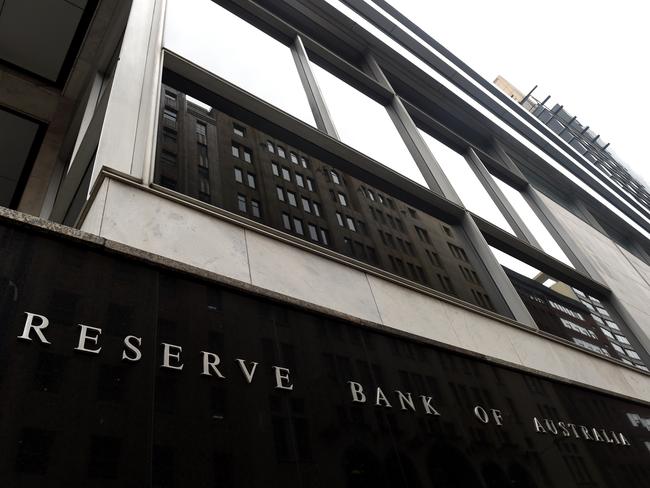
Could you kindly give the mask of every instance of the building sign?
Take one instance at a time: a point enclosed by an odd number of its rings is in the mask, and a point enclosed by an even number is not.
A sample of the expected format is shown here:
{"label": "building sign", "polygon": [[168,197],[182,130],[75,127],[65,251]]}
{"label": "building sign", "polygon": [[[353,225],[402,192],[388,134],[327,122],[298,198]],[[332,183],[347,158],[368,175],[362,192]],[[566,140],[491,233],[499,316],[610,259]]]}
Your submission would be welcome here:
{"label": "building sign", "polygon": [[530,487],[555,486],[645,487],[650,473],[650,407],[539,377],[296,308],[65,241],[0,225],[0,286],[0,477],[6,486],[133,486],[177,487],[184,486],[371,486],[375,487],[414,486]]}

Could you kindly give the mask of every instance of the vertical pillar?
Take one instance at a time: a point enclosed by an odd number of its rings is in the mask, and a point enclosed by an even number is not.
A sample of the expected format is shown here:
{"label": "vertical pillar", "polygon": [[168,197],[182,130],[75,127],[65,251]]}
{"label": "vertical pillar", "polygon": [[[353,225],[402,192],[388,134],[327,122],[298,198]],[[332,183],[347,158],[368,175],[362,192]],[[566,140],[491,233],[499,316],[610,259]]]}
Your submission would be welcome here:
{"label": "vertical pillar", "polygon": [[133,0],[116,67],[92,174],[90,186],[92,186],[102,166],[107,166],[139,178],[148,179],[144,171],[148,164],[145,159],[151,156],[152,139],[155,123],[155,113],[162,69],[162,43],[164,0]]}

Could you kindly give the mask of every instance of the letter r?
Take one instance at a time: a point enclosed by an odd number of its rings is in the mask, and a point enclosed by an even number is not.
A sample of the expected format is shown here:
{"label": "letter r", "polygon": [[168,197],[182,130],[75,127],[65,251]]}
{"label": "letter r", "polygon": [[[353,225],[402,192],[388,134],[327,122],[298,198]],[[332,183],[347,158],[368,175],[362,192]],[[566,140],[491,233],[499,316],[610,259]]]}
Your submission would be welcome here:
{"label": "letter r", "polygon": [[[25,340],[32,341],[30,334],[32,330],[35,332],[41,342],[45,344],[50,344],[43,333],[43,330],[49,326],[49,320],[45,316],[32,313],[28,312],[25,312],[27,316],[24,326],[22,334],[18,338]],[[40,324],[35,324],[33,320],[37,317],[40,321]]]}

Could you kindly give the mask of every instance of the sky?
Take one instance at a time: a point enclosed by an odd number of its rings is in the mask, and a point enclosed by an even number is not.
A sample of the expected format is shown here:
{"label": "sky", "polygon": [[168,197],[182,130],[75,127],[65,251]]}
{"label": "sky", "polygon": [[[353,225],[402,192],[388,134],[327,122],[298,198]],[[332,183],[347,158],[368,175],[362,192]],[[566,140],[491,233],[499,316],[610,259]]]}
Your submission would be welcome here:
{"label": "sky", "polygon": [[511,0],[461,0],[438,2],[415,0],[388,0],[392,5],[490,82],[501,75],[525,93],[539,85],[533,96],[541,100],[551,95],[550,103],[561,103],[567,111],[592,128],[628,166],[650,186],[650,152],[644,149],[649,126],[646,114],[650,113],[650,97],[645,93],[650,82],[650,30],[647,25],[650,14],[650,4],[638,1],[620,0],[616,2],[596,0],[547,0],[543,2],[530,2]]}

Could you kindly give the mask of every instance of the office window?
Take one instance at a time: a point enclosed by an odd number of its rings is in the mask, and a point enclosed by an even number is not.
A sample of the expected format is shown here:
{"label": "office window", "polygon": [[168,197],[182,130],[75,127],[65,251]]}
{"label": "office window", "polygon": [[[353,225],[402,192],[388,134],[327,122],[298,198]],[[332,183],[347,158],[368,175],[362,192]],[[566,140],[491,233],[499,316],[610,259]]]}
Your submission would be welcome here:
{"label": "office window", "polygon": [[343,227],[344,225],[342,214],[341,214],[338,212],[336,212],[336,216],[339,226]]}
{"label": "office window", "polygon": [[346,220],[348,228],[352,231],[356,232],[357,230],[353,219],[349,217],[346,217]]}
{"label": "office window", "polygon": [[323,228],[320,228],[320,234],[322,243],[326,245],[329,245],[329,234],[327,230]]}
{"label": "office window", "polygon": [[297,207],[297,202],[295,193],[291,192],[292,191],[287,191],[287,195],[288,203],[292,206]]}
{"label": "office window", "polygon": [[199,177],[199,189],[200,193],[202,193],[206,195],[210,195],[210,191],[209,180],[203,177]]}
{"label": "office window", "polygon": [[314,192],[315,190],[315,184],[313,180],[311,178],[307,177],[306,180],[308,190]]}
{"label": "office window", "polygon": [[431,244],[431,240],[427,231],[424,229],[417,226],[414,226],[416,231],[416,233],[421,241],[426,243]]}
{"label": "office window", "polygon": [[176,131],[167,127],[165,127],[164,126],[162,135],[163,137],[163,142],[164,144],[175,145],[177,142],[177,135]]}
{"label": "office window", "polygon": [[610,316],[608,311],[605,309],[601,307],[596,307],[597,312],[606,317],[608,317]]}
{"label": "office window", "polygon": [[234,173],[236,182],[241,183],[243,183],[243,171],[236,167],[234,169]]}
{"label": "office window", "polygon": [[240,150],[239,146],[233,144],[232,146],[231,144],[231,152],[232,156],[236,158],[240,158]]}
{"label": "office window", "polygon": [[393,170],[423,186],[427,186],[423,177],[386,110],[383,106],[332,74],[311,62],[314,75],[321,89],[334,123],[342,141],[355,148]]}
{"label": "office window", "polygon": [[278,176],[279,176],[279,168],[277,164],[273,162],[271,163],[272,171],[273,175]]}
{"label": "office window", "polygon": [[342,193],[339,192],[338,194],[338,198],[339,202],[342,206],[348,206],[348,204],[346,196]]}
{"label": "office window", "polygon": [[293,221],[294,223],[294,228],[296,233],[302,235],[304,235],[303,226],[302,220],[298,218],[294,217]]}
{"label": "office window", "polygon": [[613,334],[609,331],[605,329],[601,328],[602,333],[609,338],[613,340],[615,339]]}
{"label": "office window", "polygon": [[295,175],[296,183],[299,187],[303,187],[304,189],[304,180],[301,174],[296,173]]}
{"label": "office window", "polygon": [[256,182],[255,175],[251,173],[248,173],[247,178],[248,186],[253,189],[257,188],[256,187]]}
{"label": "office window", "polygon": [[261,214],[261,210],[259,202],[255,200],[251,200],[251,211],[253,216],[257,218],[260,218]]}
{"label": "office window", "polygon": [[615,334],[615,337],[618,342],[628,345],[630,345],[630,344],[629,340],[625,337],[621,335],[617,334]]}
{"label": "office window", "polygon": [[281,172],[282,170],[282,178],[287,181],[291,181],[291,176],[289,170],[286,168],[282,167]]}
{"label": "office window", "polygon": [[318,235],[316,226],[315,226],[312,224],[308,224],[308,230],[310,238],[315,241],[318,241]]}
{"label": "office window", "polygon": [[600,325],[605,325],[605,323],[602,318],[594,314],[591,314],[591,317]]}
{"label": "office window", "polygon": [[371,190],[367,190],[367,194],[369,199],[374,202],[375,202],[375,198],[374,194]]}
{"label": "office window", "polygon": [[283,225],[285,229],[290,230],[292,229],[291,224],[290,218],[289,214],[283,212],[282,215],[282,219]]}
{"label": "office window", "polygon": [[614,322],[610,320],[605,320],[606,325],[611,328],[617,331],[620,331],[620,329],[618,325]]}
{"label": "office window", "polygon": [[290,152],[290,161],[295,164],[297,165],[298,163],[298,158],[296,154],[292,152]]}
{"label": "office window", "polygon": [[176,154],[170,151],[164,150],[162,150],[161,155],[161,160],[166,163],[172,165],[176,165],[177,161],[177,159]]}
{"label": "office window", "polygon": [[242,127],[236,124],[233,124],[233,132],[236,136],[241,137],[245,137],[245,129]]}
{"label": "office window", "polygon": [[169,91],[165,90],[165,104],[176,108],[176,104],[177,98],[176,94]]}
{"label": "office window", "polygon": [[[163,41],[165,47],[207,70],[219,76],[311,125],[315,126],[312,113],[292,56],[291,49],[214,2],[202,0],[169,0],[167,10]],[[265,72],[270,76],[259,76]]]}
{"label": "office window", "polygon": [[302,205],[304,211],[308,213],[311,213],[311,208],[309,200],[303,197],[301,197]]}
{"label": "office window", "polygon": [[267,144],[267,151],[271,153],[275,153],[275,148],[274,144],[270,141],[267,141],[266,146]]}
{"label": "office window", "polygon": [[321,212],[320,204],[317,202],[313,201],[312,204],[313,212],[316,216],[320,217],[322,215]]}
{"label": "office window", "polygon": [[246,213],[247,211],[247,200],[245,196],[238,193],[237,197],[238,207],[239,211]]}
{"label": "office window", "polygon": [[302,168],[308,169],[309,167],[309,163],[308,159],[305,158],[301,156],[300,159]]}
{"label": "office window", "polygon": [[252,163],[252,154],[249,149],[244,148],[243,153],[243,157],[244,161],[248,163]]}
{"label": "office window", "polygon": [[167,108],[165,108],[163,112],[163,119],[164,125],[171,128],[176,129],[177,125],[177,116],[175,111]]}
{"label": "office window", "polygon": [[277,153],[280,157],[285,158],[286,158],[286,154],[282,146],[277,146]]}
{"label": "office window", "polygon": [[332,181],[336,184],[341,184],[340,178],[336,172],[332,170],[330,170],[330,175],[332,179]]}
{"label": "office window", "polygon": [[625,349],[625,353],[630,357],[635,359],[640,360],[640,356],[634,351],[633,350]]}
{"label": "office window", "polygon": [[625,350],[620,346],[618,344],[612,343],[611,345],[615,350],[621,354],[625,354]]}
{"label": "office window", "polygon": [[197,121],[196,126],[196,133],[198,137],[202,137],[204,140],[207,134],[207,127],[205,123],[200,121]]}
{"label": "office window", "polygon": [[206,145],[199,143],[198,142],[197,147],[199,159],[198,163],[199,167],[206,168],[208,168],[209,165],[208,160],[208,149]]}
{"label": "office window", "polygon": [[285,201],[284,190],[282,187],[277,186],[276,189],[278,200],[282,201],[283,202]]}

